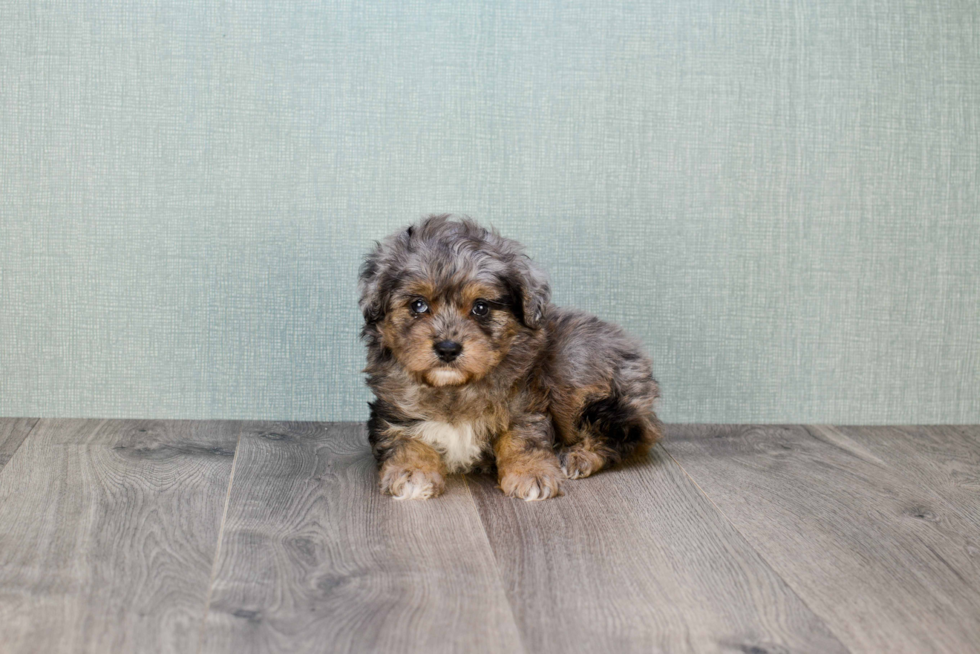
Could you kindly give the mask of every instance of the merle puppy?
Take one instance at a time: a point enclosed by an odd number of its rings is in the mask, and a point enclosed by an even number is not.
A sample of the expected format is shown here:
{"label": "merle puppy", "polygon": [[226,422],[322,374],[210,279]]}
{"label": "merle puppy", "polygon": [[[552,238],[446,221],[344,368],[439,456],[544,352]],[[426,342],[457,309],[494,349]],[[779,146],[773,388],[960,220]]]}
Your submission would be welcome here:
{"label": "merle puppy", "polygon": [[551,306],[547,277],[524,253],[521,245],[471,221],[433,215],[386,238],[366,258],[359,277],[360,305],[365,321],[362,334],[368,349],[367,381],[377,399],[370,404],[369,439],[380,468],[380,489],[398,499],[426,499],[442,493],[445,474],[495,466],[501,490],[509,496],[534,501],[558,496],[563,479],[585,477],[632,454],[644,452],[662,436],[662,426],[652,410],[659,388],[651,373],[651,363],[638,342],[617,327],[584,312]]}

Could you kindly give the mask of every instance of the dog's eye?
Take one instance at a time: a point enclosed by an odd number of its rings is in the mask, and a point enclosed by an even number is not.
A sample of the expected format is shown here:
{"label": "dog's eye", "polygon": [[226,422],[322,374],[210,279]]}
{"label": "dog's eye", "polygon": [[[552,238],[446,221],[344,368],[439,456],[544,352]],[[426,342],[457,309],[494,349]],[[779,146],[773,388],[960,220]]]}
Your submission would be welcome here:
{"label": "dog's eye", "polygon": [[425,300],[421,299],[414,299],[410,304],[410,308],[414,313],[419,314],[427,312],[429,308]]}
{"label": "dog's eye", "polygon": [[477,300],[473,305],[471,312],[474,316],[480,317],[484,317],[489,314],[490,308],[489,304],[485,301],[481,300]]}

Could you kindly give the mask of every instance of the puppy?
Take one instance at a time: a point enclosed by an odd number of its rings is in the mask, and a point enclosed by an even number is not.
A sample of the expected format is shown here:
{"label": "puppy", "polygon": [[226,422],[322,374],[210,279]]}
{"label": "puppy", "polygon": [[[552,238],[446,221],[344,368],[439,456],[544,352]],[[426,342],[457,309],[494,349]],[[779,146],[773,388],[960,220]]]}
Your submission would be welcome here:
{"label": "puppy", "polygon": [[584,478],[634,453],[643,453],[662,436],[662,426],[652,409],[660,390],[651,373],[651,363],[637,342],[618,327],[583,312],[551,306],[548,278],[524,253],[521,245],[465,218],[460,220],[435,215],[387,237],[367,256],[359,276],[360,307],[365,321],[362,334],[368,348],[367,382],[377,399],[370,403],[369,440],[380,468],[380,489],[398,499],[427,499],[442,493],[446,473],[496,468],[500,489],[509,496],[531,501],[557,497],[564,479]]}

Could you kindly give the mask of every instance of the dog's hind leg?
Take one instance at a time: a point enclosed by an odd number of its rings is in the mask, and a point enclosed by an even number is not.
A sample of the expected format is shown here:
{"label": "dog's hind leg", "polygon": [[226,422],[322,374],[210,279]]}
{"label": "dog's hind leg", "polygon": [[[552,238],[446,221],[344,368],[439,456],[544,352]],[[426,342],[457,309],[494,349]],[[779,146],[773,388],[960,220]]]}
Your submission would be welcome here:
{"label": "dog's hind leg", "polygon": [[630,456],[642,456],[655,443],[663,437],[663,427],[656,415],[646,407],[653,402],[641,398],[638,402],[618,393],[590,400],[583,406],[576,420],[574,429],[577,437],[574,443],[563,448],[559,453],[559,460],[563,471],[567,477],[574,479],[587,477]]}
{"label": "dog's hind leg", "polygon": [[659,387],[652,374],[652,362],[644,353],[640,342],[630,337],[618,327],[585,313],[560,308],[549,317],[549,348],[542,360],[539,385],[548,389],[548,405],[560,442],[559,459],[566,476],[573,478],[586,477],[635,453],[642,453],[662,436],[662,426],[654,413],[655,402],[659,395]]}

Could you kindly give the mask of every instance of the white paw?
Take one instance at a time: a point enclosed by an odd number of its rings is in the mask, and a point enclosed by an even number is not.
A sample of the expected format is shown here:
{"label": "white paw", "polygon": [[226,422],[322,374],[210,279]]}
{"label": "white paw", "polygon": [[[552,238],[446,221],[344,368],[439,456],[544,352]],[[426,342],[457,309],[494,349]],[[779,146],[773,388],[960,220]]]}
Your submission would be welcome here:
{"label": "white paw", "polygon": [[444,486],[444,480],[440,474],[431,472],[427,473],[419,470],[391,467],[382,471],[381,486],[383,491],[391,494],[395,499],[400,500],[428,499],[437,496],[443,492]]}
{"label": "white paw", "polygon": [[504,474],[500,480],[500,488],[508,496],[529,501],[537,501],[549,499],[561,495],[561,478],[556,466],[553,471],[547,469],[521,474]]}
{"label": "white paw", "polygon": [[430,481],[426,479],[424,474],[420,472],[415,472],[410,479],[404,482],[398,492],[393,494],[394,499],[398,500],[415,499],[428,499],[435,496],[437,492],[435,485]]}

